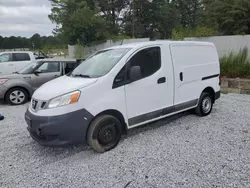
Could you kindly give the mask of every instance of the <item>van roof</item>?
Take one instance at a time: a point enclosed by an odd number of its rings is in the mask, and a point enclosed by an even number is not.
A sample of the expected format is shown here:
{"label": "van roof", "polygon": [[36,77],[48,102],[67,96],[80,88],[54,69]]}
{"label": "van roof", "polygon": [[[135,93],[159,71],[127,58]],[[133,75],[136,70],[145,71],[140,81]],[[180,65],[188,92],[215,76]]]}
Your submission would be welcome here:
{"label": "van roof", "polygon": [[106,49],[110,49],[125,48],[139,48],[144,46],[155,45],[163,45],[180,44],[191,44],[204,45],[208,45],[212,46],[214,44],[210,42],[193,41],[180,41],[164,40],[155,40],[157,41],[152,41],[140,42],[125,44],[117,46],[114,46]]}

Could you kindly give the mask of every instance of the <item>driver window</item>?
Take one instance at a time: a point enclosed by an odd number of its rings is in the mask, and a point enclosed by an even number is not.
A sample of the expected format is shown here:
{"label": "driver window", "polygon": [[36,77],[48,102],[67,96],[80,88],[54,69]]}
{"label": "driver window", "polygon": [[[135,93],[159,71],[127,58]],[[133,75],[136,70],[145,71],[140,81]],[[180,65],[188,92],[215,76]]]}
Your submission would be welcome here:
{"label": "driver window", "polygon": [[141,68],[141,74],[143,79],[152,75],[156,72],[161,68],[161,54],[160,47],[149,47],[151,48],[144,49],[135,54],[129,61],[130,68],[131,67],[136,66],[140,66]]}
{"label": "driver window", "polygon": [[[152,75],[158,71],[161,67],[161,51],[160,47],[149,47],[151,48],[144,49],[138,52],[128,61],[129,67],[136,66],[140,66],[141,68],[141,75],[142,75],[141,79],[148,77]],[[124,85],[127,83],[125,79],[127,79],[125,77],[126,75],[128,79],[129,77],[129,71],[126,72],[125,67],[123,67],[116,77],[115,77],[113,85],[113,89]]]}
{"label": "driver window", "polygon": [[60,72],[60,66],[59,62],[46,62],[42,64],[37,70],[39,72],[44,73],[59,72]]}

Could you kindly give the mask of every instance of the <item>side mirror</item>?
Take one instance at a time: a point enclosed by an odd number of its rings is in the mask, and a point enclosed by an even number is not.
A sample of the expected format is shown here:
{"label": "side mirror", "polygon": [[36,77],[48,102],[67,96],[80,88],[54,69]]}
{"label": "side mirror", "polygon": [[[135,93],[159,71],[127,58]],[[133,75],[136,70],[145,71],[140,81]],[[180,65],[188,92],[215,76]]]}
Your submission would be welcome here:
{"label": "side mirror", "polygon": [[141,77],[141,67],[139,66],[133,66],[130,70],[129,76],[129,80],[132,82],[139,80]]}
{"label": "side mirror", "polygon": [[36,71],[38,70],[34,71],[34,73],[36,76],[40,76],[38,75],[42,72],[40,71]]}

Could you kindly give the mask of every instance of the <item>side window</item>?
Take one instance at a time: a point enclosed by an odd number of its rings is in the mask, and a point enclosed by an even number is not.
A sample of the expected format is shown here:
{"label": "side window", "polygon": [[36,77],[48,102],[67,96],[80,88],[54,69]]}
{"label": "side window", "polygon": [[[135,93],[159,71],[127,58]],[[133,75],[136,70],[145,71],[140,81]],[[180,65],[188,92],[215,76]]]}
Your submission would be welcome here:
{"label": "side window", "polygon": [[125,76],[126,72],[125,65],[117,75],[114,80],[113,87],[113,89],[121,86],[125,85],[126,80]]}
{"label": "side window", "polygon": [[60,66],[59,62],[46,62],[42,64],[37,70],[39,72],[44,73],[59,72],[60,72]]}
{"label": "side window", "polygon": [[136,66],[140,66],[141,68],[142,78],[145,78],[152,75],[156,72],[161,68],[161,54],[160,47],[153,47],[145,49],[144,49],[135,54],[129,61],[130,68],[131,67]]}
{"label": "side window", "polygon": [[65,74],[69,74],[68,73],[73,71],[73,70],[80,64],[75,62],[71,62],[69,63],[64,63]]}
{"label": "side window", "polygon": [[30,59],[30,57],[28,53],[13,53],[13,57],[14,61],[29,61]]}
{"label": "side window", "polygon": [[11,61],[11,54],[6,53],[1,55],[0,56],[0,63],[7,62]]}

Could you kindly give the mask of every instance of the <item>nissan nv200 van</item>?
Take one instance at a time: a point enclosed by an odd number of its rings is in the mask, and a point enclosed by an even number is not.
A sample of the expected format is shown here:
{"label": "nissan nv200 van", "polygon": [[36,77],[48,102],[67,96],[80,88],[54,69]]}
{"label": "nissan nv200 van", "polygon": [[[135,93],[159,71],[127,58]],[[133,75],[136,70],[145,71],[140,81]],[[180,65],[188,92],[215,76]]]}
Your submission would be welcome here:
{"label": "nissan nv200 van", "polygon": [[37,90],[35,92],[32,97],[32,101],[25,115],[28,126],[27,128],[32,138],[40,144],[44,146],[61,146],[73,143],[81,143],[86,142],[97,152],[103,153],[116,147],[123,133],[127,130],[185,111],[193,109],[200,116],[205,116],[209,115],[216,100],[220,98],[220,67],[219,60],[216,48],[212,43],[203,42],[177,41],[161,41],[155,41],[122,45],[102,50],[89,57],[70,74],[53,80],[45,84]]}

